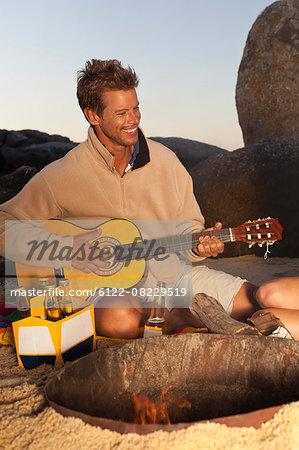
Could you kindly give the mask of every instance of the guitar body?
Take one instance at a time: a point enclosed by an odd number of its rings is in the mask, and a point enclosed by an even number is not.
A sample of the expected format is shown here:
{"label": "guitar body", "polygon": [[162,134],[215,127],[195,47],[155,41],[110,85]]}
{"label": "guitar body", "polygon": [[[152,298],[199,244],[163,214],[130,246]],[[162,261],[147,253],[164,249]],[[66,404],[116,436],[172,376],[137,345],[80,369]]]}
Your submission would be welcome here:
{"label": "guitar body", "polygon": [[[146,266],[145,259],[129,261],[129,264],[125,262],[113,262],[110,267],[101,269],[99,274],[92,273],[88,274],[72,268],[64,268],[64,276],[70,280],[70,284],[72,289],[79,292],[84,290],[88,291],[106,287],[120,289],[120,288],[127,289],[136,285],[143,277],[145,273]],[[74,236],[99,229],[102,231],[98,239],[98,248],[104,247],[113,249],[117,246],[121,246],[136,241],[142,240],[140,232],[136,225],[129,221],[121,219],[112,219],[93,228],[84,228],[73,223],[62,220],[49,220],[41,227],[52,233],[64,236]],[[54,269],[43,267],[32,266],[16,263],[16,269],[19,285],[23,286],[27,289],[37,288],[40,277],[46,276],[50,278],[51,283],[56,284]],[[85,292],[81,295],[86,298],[89,294]]]}

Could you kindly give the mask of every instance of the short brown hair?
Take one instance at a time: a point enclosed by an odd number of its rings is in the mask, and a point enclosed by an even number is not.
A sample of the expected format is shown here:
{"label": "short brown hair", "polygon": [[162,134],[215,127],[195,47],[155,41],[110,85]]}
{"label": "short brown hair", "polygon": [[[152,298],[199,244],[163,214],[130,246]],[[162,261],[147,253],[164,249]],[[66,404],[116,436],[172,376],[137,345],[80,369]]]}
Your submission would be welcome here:
{"label": "short brown hair", "polygon": [[134,70],[129,65],[127,69],[121,66],[121,62],[115,59],[111,60],[102,60],[92,59],[91,61],[87,61],[85,65],[85,69],[79,70],[77,78],[77,97],[83,113],[85,108],[89,108],[101,116],[106,106],[103,101],[103,92],[110,90],[126,90],[136,88],[139,82],[138,78]]}

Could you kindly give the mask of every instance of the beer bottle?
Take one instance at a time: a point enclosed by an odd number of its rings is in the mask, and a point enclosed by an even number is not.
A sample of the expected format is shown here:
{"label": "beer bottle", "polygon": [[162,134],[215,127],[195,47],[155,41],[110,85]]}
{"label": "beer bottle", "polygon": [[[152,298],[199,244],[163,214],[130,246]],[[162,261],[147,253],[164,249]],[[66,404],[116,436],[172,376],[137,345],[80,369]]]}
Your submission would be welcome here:
{"label": "beer bottle", "polygon": [[47,277],[40,277],[39,280],[38,290],[41,290],[42,292],[41,296],[42,295],[44,295],[48,285],[50,285],[49,280],[49,278]]}
{"label": "beer bottle", "polygon": [[[38,290],[42,292],[41,295],[41,296],[43,299],[44,311],[46,307],[45,303],[46,295],[46,293],[47,288],[50,284],[49,279],[48,277],[40,277],[39,280]],[[38,316],[42,319],[46,319],[46,313],[44,312],[45,313],[40,316]]]}
{"label": "beer bottle", "polygon": [[67,278],[61,278],[63,279],[59,279],[59,291],[63,291],[63,296],[60,292],[60,302],[59,300],[60,305],[60,309],[62,317],[63,318],[67,317],[73,313],[73,305],[69,290],[70,290],[69,281]]}
{"label": "beer bottle", "polygon": [[56,286],[54,285],[48,285],[47,288],[45,296],[45,303],[46,313],[47,319],[53,321],[57,321],[61,319],[61,315],[59,305],[55,294]]}
{"label": "beer bottle", "polygon": [[30,316],[31,314],[30,306],[29,302],[25,288],[21,286],[17,290],[17,294],[16,298],[17,302],[17,310],[19,319],[23,319]]}
{"label": "beer bottle", "polygon": [[153,307],[150,315],[145,324],[144,331],[144,337],[160,336],[161,335],[166,334],[167,329],[164,317],[165,302],[166,292],[166,283],[158,281],[156,290],[158,295],[154,299]]}

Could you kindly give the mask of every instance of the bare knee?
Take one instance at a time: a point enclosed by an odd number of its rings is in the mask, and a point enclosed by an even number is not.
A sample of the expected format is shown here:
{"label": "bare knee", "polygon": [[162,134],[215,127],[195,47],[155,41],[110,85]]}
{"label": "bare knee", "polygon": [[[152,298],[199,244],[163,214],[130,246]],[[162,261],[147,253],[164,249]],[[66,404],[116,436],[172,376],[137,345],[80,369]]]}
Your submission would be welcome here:
{"label": "bare knee", "polygon": [[263,308],[270,308],[272,307],[277,308],[282,307],[283,303],[283,296],[278,284],[274,281],[273,281],[266,283],[259,287],[256,293],[256,299],[259,305]]}
{"label": "bare knee", "polygon": [[112,302],[110,298],[110,307],[106,307],[107,303],[101,304],[100,302],[95,309],[95,320],[96,334],[107,337],[129,339],[139,338],[143,336],[144,322],[143,316],[133,307],[128,307],[128,304],[121,299],[116,299]]}

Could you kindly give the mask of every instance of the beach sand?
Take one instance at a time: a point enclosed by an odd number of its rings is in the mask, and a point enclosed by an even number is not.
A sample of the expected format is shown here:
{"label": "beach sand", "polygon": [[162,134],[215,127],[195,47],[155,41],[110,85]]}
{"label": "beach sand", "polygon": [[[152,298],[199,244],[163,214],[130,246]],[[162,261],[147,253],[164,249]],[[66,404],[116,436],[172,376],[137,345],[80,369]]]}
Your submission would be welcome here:
{"label": "beach sand", "polygon": [[[107,450],[118,449],[150,449],[154,448],[165,449],[237,449],[299,449],[299,402],[288,404],[282,407],[273,419],[262,425],[259,429],[249,428],[231,428],[216,423],[198,424],[183,430],[169,433],[161,431],[146,435],[129,434],[124,435],[88,425],[79,419],[63,417],[47,405],[43,389],[48,378],[59,371],[60,367],[53,367],[44,365],[30,371],[18,367],[15,353],[11,347],[3,345],[0,349],[0,448],[10,449],[27,448],[33,449],[62,448],[73,449],[82,448]],[[284,276],[299,276],[299,259],[281,258],[270,258],[266,261],[252,255],[235,258],[227,258],[211,259],[206,262],[209,267],[243,277],[258,285],[266,281]]]}
{"label": "beach sand", "polygon": [[262,258],[252,255],[246,255],[244,256],[229,258],[214,258],[216,259],[209,258],[204,261],[205,265],[212,269],[218,270],[222,270],[233,275],[239,276],[258,286],[268,281],[283,277],[290,277],[299,276],[299,258],[293,258],[279,257],[271,258],[270,256],[265,260]]}

